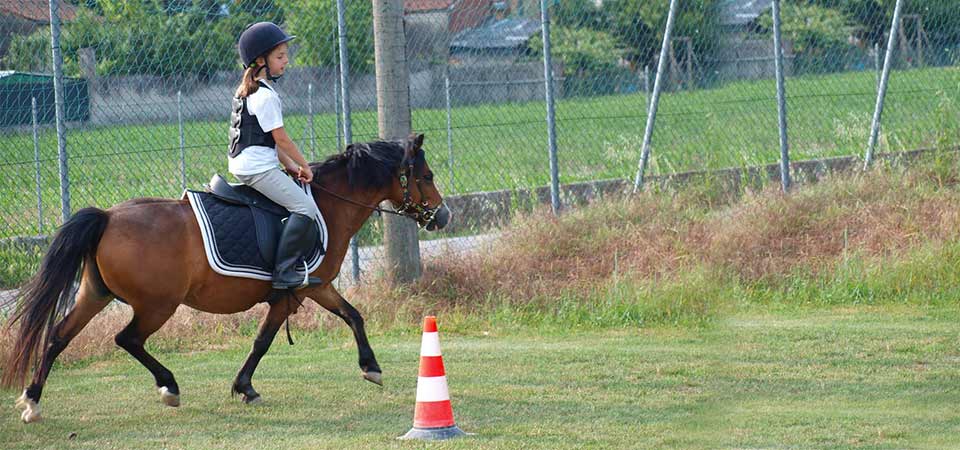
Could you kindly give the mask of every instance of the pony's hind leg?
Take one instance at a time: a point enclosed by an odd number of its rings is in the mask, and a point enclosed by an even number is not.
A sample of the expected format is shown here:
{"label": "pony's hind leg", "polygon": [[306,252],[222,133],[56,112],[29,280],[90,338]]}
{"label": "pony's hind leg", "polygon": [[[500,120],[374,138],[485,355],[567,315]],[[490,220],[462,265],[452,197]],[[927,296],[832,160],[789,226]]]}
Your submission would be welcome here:
{"label": "pony's hind leg", "polygon": [[180,405],[180,391],[172,372],[160,363],[144,349],[145,340],[160,328],[173,314],[176,310],[176,302],[171,305],[158,309],[147,310],[139,304],[133,305],[134,311],[134,316],[130,323],[115,337],[116,344],[128,352],[151,372],[155,378],[156,384],[162,400],[168,406],[176,407]]}
{"label": "pony's hind leg", "polygon": [[96,274],[91,273],[91,269],[87,269],[81,282],[73,309],[55,326],[50,335],[48,344],[43,353],[38,370],[34,372],[32,382],[17,400],[16,405],[22,409],[21,418],[26,423],[39,421],[41,417],[39,404],[43,388],[48,377],[54,361],[67,346],[88,323],[98,313],[109,304],[112,298],[102,285],[95,281]]}

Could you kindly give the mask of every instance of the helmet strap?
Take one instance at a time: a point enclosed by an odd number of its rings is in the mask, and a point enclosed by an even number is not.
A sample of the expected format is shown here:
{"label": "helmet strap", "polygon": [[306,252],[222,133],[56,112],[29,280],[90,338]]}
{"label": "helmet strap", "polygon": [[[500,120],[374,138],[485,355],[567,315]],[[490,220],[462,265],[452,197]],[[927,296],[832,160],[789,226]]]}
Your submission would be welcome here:
{"label": "helmet strap", "polygon": [[265,64],[266,65],[259,66],[255,72],[251,75],[255,80],[261,71],[266,71],[266,76],[265,78],[271,81],[275,81],[281,78],[282,75],[275,76],[271,74],[269,67]]}
{"label": "helmet strap", "polygon": [[266,68],[266,78],[271,81],[275,81],[281,78],[283,76],[281,75],[273,76],[270,71],[269,67],[265,65],[262,67]]}

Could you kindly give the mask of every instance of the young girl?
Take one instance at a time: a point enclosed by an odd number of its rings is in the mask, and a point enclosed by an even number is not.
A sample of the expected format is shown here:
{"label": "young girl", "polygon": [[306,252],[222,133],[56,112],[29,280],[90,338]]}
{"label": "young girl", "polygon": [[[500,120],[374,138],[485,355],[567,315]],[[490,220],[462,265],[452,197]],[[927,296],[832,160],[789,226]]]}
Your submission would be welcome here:
{"label": "young girl", "polygon": [[243,183],[255,189],[291,212],[278,243],[273,276],[273,288],[278,289],[299,288],[318,281],[296,275],[296,269],[313,248],[319,232],[314,219],[320,215],[317,206],[299,186],[279,168],[281,163],[288,173],[305,183],[312,182],[313,175],[306,160],[284,130],[280,99],[270,82],[282,76],[288,61],[288,42],[295,39],[271,22],[260,22],[250,26],[241,34],[238,45],[239,54],[245,69],[233,100],[230,135],[229,171]]}

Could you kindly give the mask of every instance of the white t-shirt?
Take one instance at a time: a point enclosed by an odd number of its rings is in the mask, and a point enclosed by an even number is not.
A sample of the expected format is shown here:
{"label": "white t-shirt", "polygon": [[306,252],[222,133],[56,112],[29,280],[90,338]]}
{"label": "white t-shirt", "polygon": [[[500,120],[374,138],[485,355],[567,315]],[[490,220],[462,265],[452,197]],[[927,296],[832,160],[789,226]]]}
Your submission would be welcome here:
{"label": "white t-shirt", "polygon": [[[273,130],[283,126],[281,102],[279,97],[267,81],[261,80],[261,87],[246,99],[247,112],[256,118],[260,126],[265,133],[269,133]],[[280,163],[275,148],[263,146],[248,146],[238,156],[228,158],[228,170],[235,175],[251,175],[258,174],[277,167]]]}

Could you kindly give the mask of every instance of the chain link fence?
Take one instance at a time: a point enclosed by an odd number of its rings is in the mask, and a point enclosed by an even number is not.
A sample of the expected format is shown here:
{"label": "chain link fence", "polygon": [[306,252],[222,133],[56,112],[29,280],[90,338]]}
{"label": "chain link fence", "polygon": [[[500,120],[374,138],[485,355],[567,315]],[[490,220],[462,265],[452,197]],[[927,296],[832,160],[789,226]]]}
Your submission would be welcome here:
{"label": "chain link fence", "polygon": [[[678,2],[670,41],[662,48],[670,0],[405,0],[403,5],[413,129],[427,135],[428,159],[447,198],[459,200],[458,220],[447,234],[422,234],[424,254],[481,245],[515,209],[551,202],[550,150],[554,149],[560,185],[611,180],[621,189],[636,179],[658,72],[660,89],[645,170],[648,176],[773,164],[781,159],[771,1],[702,0]],[[307,158],[315,162],[343,148],[346,138],[365,142],[378,136],[372,1],[342,1],[345,38],[341,41],[336,0],[25,0],[15,8],[0,6],[3,30],[0,51],[0,152],[5,155],[0,183],[0,288],[13,288],[35,271],[45,240],[62,221],[64,208],[105,207],[140,196],[178,197],[184,189],[200,189],[213,173],[225,174],[229,103],[240,76],[235,43],[245,25],[271,19],[298,37],[293,44],[293,66],[279,83],[287,129]],[[960,9],[953,0],[902,0],[901,13],[894,22],[895,0],[796,0],[780,4],[788,150],[792,161],[865,154],[889,41],[895,44],[876,152],[956,147],[960,142]],[[357,236],[359,268],[369,271],[381,256],[382,225],[375,215]],[[51,4],[59,11],[64,133],[58,136],[54,103],[54,69]],[[547,117],[546,74],[552,77],[555,117]],[[556,194],[561,205],[578,201],[578,190],[562,189]],[[543,17],[549,17],[549,45],[545,45]],[[552,62],[545,72],[544,52],[549,46]],[[345,79],[350,102],[340,101]],[[350,255],[343,273],[352,279]],[[549,140],[550,126],[555,127],[555,148]]]}

